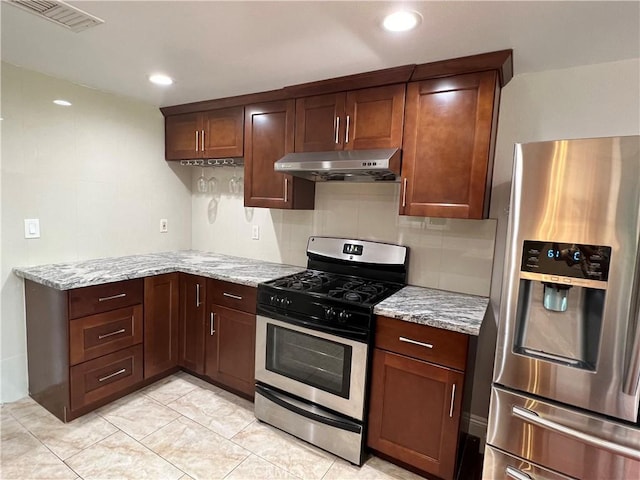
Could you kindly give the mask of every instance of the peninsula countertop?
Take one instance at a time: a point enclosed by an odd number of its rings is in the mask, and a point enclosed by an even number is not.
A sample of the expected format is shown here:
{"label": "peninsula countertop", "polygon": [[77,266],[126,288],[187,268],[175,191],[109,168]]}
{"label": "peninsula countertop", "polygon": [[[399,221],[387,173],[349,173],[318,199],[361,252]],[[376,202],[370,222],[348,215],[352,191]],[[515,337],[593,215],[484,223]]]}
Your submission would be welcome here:
{"label": "peninsula countertop", "polygon": [[[187,250],[179,251],[106,258],[83,261],[14,268],[15,275],[60,290],[66,290],[173,272],[181,272],[256,287],[259,283],[304,271],[304,267],[281,264],[208,252]],[[374,307],[374,314],[462,333],[477,336],[489,303],[490,298],[415,286],[407,286]]]}

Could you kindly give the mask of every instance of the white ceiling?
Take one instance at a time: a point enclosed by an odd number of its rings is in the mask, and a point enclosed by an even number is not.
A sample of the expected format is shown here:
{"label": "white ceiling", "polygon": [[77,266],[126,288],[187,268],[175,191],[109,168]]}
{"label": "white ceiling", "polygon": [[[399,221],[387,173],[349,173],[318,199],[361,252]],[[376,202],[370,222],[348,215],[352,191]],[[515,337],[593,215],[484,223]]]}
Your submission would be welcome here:
{"label": "white ceiling", "polygon": [[[510,48],[514,49],[514,73],[518,74],[640,57],[640,2],[589,1],[571,2],[514,1],[374,2],[335,1],[287,2],[257,2],[175,1],[73,1],[69,3],[105,20],[104,24],[77,34],[1,2],[1,46],[2,60],[84,85],[136,98],[155,105],[164,106],[280,88],[288,85],[413,63],[422,63]],[[382,17],[401,5],[420,11],[424,19],[418,30],[402,34],[388,34],[379,27]],[[165,88],[151,85],[146,78],[152,72],[164,72],[174,77],[175,85]]]}

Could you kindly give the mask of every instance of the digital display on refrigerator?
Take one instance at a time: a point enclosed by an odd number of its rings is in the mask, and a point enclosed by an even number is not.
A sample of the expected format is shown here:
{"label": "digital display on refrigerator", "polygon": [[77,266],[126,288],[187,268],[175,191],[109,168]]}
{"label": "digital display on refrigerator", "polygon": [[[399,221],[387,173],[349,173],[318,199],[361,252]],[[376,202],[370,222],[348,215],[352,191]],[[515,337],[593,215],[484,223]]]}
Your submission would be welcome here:
{"label": "digital display on refrigerator", "polygon": [[608,281],[611,252],[611,247],[607,246],[535,241],[526,240],[523,244],[523,248],[521,268],[522,271],[601,281]]}

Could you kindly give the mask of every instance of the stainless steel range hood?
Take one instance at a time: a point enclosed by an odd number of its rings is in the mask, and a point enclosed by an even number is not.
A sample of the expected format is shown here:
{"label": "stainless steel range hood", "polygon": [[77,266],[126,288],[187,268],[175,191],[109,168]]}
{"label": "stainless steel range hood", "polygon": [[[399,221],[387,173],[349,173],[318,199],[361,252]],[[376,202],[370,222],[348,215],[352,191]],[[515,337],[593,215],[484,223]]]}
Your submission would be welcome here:
{"label": "stainless steel range hood", "polygon": [[357,181],[364,182],[387,181],[399,181],[401,161],[401,152],[399,148],[386,149],[295,153],[287,154],[274,164],[275,171],[301,177],[315,181]]}

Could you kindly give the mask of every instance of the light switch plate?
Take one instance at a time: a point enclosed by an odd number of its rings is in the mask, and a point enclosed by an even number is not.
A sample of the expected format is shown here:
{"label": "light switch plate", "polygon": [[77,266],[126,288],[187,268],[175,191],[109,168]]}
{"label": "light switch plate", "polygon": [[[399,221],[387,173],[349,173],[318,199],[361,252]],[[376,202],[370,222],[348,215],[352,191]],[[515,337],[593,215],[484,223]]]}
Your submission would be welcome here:
{"label": "light switch plate", "polygon": [[259,225],[252,225],[252,240],[259,240],[260,236],[260,230]]}
{"label": "light switch plate", "polygon": [[161,219],[160,222],[160,233],[167,233],[168,231],[168,220],[166,219]]}
{"label": "light switch plate", "polygon": [[25,239],[35,238],[40,238],[40,232],[39,219],[24,219]]}

